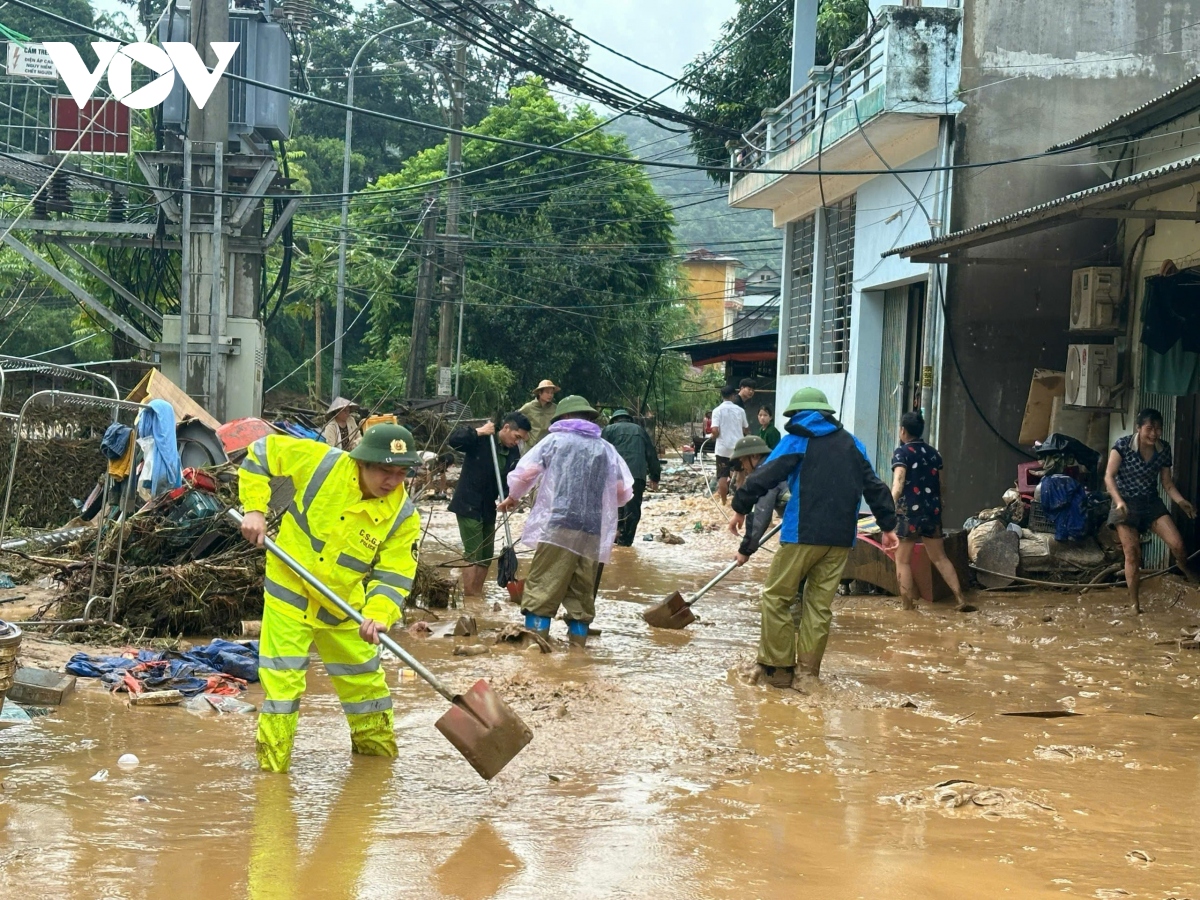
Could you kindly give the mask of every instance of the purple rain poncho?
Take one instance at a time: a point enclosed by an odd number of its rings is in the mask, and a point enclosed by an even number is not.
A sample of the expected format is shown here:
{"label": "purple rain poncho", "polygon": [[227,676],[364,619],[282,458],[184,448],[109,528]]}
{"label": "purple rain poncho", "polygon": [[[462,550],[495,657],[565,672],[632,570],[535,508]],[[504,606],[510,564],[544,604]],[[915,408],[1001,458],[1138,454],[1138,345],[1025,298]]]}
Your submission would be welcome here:
{"label": "purple rain poncho", "polygon": [[508,477],[509,497],[520,499],[540,481],[535,502],[526,523],[520,542],[532,548],[543,542],[558,546],[584,557],[604,563],[609,560],[617,529],[618,509],[632,498],[633,479],[627,465],[611,444],[601,438],[601,429],[595,423],[579,419],[567,419],[552,424],[547,435],[523,457]]}

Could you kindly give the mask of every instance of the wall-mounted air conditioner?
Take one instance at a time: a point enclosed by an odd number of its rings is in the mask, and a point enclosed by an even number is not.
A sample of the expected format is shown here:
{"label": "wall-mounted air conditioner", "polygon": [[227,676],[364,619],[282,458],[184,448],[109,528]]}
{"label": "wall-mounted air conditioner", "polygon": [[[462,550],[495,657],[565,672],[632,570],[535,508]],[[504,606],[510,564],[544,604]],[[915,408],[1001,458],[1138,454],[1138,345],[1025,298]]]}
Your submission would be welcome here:
{"label": "wall-mounted air conditioner", "polygon": [[1122,270],[1118,267],[1090,267],[1075,270],[1072,274],[1070,330],[1100,330],[1114,328],[1119,324],[1119,310],[1122,288]]}
{"label": "wall-mounted air conditioner", "polygon": [[1076,407],[1105,408],[1111,405],[1113,389],[1117,386],[1118,356],[1117,348],[1112,345],[1090,344],[1073,344],[1069,346],[1066,370],[1065,405]]}

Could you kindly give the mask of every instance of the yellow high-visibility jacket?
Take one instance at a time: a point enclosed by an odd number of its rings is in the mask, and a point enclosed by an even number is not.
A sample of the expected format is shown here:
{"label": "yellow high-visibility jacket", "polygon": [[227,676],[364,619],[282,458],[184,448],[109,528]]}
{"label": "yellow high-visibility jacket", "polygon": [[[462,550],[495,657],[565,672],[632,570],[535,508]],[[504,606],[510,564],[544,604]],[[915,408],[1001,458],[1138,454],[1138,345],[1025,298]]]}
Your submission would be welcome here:
{"label": "yellow high-visibility jacket", "polygon": [[[311,440],[272,434],[253,443],[239,470],[239,494],[245,513],[267,511],[270,494],[269,478],[282,475],[292,480],[296,495],[282,519],[277,544],[365,617],[391,626],[399,619],[416,574],[420,517],[403,487],[384,498],[364,499],[359,485],[357,463],[345,452]],[[267,553],[265,601],[294,619],[327,626],[338,626],[350,621],[273,555]]]}

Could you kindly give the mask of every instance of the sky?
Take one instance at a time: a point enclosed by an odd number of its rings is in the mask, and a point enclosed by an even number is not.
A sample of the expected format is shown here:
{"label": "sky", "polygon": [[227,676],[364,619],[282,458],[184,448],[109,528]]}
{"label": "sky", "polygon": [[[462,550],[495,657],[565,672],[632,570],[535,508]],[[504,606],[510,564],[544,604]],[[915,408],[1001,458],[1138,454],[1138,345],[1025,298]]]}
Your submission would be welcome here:
{"label": "sky", "polygon": [[[721,24],[736,12],[736,0],[543,0],[544,4],[572,20],[575,27],[592,37],[635,59],[678,77],[685,65],[712,46],[719,36]],[[589,63],[591,67],[643,94],[653,94],[665,87],[668,79],[642,69],[597,47],[593,47]],[[674,101],[672,96],[664,96],[664,101]]]}
{"label": "sky", "polygon": [[[709,48],[719,36],[722,23],[734,15],[737,0],[539,0],[541,5],[571,19],[577,29],[627,55],[677,77],[687,63]],[[589,66],[641,93],[653,94],[665,87],[669,81],[596,47],[592,47]],[[100,10],[129,12],[129,8],[113,0],[93,0],[93,5]],[[682,101],[672,93],[663,96],[662,101],[673,105]],[[366,5],[364,0],[354,6]]]}

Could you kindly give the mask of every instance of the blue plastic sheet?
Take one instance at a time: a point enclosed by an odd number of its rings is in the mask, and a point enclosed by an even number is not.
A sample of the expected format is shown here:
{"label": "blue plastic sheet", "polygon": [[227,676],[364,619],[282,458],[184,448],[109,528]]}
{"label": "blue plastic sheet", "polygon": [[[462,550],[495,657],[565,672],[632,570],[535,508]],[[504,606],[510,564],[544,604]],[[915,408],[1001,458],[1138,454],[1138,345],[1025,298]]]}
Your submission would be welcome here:
{"label": "blue plastic sheet", "polygon": [[139,650],[136,655],[106,657],[77,654],[66,664],[65,671],[79,677],[98,678],[113,690],[119,690],[127,674],[137,679],[148,690],[177,690],[189,697],[207,691],[210,686],[209,678],[213,675],[224,675],[250,682],[257,682],[258,642],[243,644],[217,639],[207,645],[187,652]]}
{"label": "blue plastic sheet", "polygon": [[1055,539],[1059,541],[1078,540],[1085,536],[1087,529],[1087,519],[1085,509],[1086,491],[1082,485],[1069,476],[1057,474],[1048,476],[1041,481],[1040,502],[1043,510],[1055,524]]}

